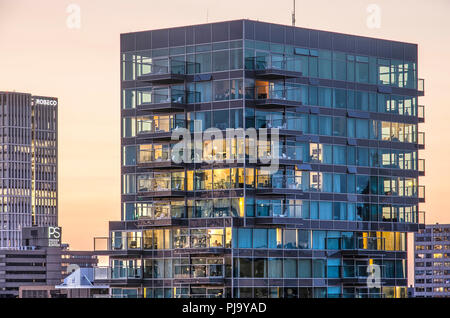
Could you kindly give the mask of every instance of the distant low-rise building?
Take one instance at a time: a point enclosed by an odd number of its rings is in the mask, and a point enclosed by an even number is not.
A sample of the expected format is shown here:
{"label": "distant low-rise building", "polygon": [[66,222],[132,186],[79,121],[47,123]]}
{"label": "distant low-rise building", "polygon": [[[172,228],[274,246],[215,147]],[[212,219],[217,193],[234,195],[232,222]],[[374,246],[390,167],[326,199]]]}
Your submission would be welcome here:
{"label": "distant low-rise building", "polygon": [[68,276],[64,280],[62,284],[56,286],[54,287],[68,298],[105,298],[109,297],[109,285],[94,285],[94,268],[78,268]]}
{"label": "distant low-rise building", "polygon": [[[57,227],[33,227],[22,229],[23,245],[21,249],[11,250],[0,250],[0,298],[15,298],[19,296],[19,291],[21,287],[28,290],[36,290],[35,295],[39,295],[48,294],[54,286],[61,283],[62,279],[61,248],[60,244],[61,232],[61,228]],[[24,293],[28,295],[32,294],[28,292]]]}
{"label": "distant low-rise building", "polygon": [[69,250],[69,244],[63,244],[62,256],[62,274],[64,278],[69,275],[77,269],[80,268],[92,268],[98,265],[98,258],[93,251],[77,251]]}

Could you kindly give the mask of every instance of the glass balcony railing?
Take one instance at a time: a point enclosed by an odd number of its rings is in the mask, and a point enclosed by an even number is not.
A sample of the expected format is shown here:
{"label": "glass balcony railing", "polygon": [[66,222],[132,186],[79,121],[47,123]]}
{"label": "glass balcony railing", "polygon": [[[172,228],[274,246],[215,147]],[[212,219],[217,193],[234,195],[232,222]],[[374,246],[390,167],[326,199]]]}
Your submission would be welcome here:
{"label": "glass balcony railing", "polygon": [[153,118],[137,118],[137,134],[162,133],[169,133],[176,130],[180,128],[185,128],[186,124],[185,125],[185,120],[181,119],[177,119],[172,117],[157,117]]}
{"label": "glass balcony railing", "polygon": [[[367,278],[373,269],[370,265],[344,265],[340,267],[340,278],[361,279],[367,279]],[[378,265],[380,270],[381,277],[379,278],[383,277],[383,270],[384,266],[382,265]]]}
{"label": "glass balcony railing", "polygon": [[265,128],[269,129],[276,128],[286,130],[291,130],[302,131],[302,118],[298,117],[291,117],[285,118],[277,116],[268,116],[265,118],[256,118],[255,125],[255,129]]}
{"label": "glass balcony railing", "polygon": [[162,162],[170,162],[172,159],[171,154],[171,150],[170,145],[161,145],[161,147],[157,147],[157,149],[139,149],[139,154],[138,158],[140,159],[137,161],[141,164],[153,163]]}
{"label": "glass balcony railing", "polygon": [[147,61],[137,63],[138,73],[139,76],[158,75],[174,74],[178,74],[182,75],[186,74],[187,63],[182,60],[172,58],[154,59],[149,59],[145,60]]}
{"label": "glass balcony railing", "polygon": [[247,57],[245,60],[245,65],[246,69],[258,71],[271,70],[275,70],[295,72],[302,73],[302,63],[299,58],[290,56],[290,57],[274,54],[269,54],[253,57]]}
{"label": "glass balcony railing", "polygon": [[158,219],[178,218],[182,218],[186,217],[185,212],[185,206],[178,206],[172,205],[168,204],[160,204],[152,206],[147,207],[140,212],[137,217],[141,219],[153,219],[160,220]]}
{"label": "glass balcony railing", "polygon": [[418,114],[417,114],[419,119],[424,121],[425,119],[425,106],[421,105],[419,105],[418,108]]}
{"label": "glass balcony railing", "polygon": [[[340,220],[347,220],[373,222],[407,223],[417,223],[422,224],[425,216],[424,212],[408,211],[385,211],[379,214],[362,213],[358,213],[358,215],[345,215],[330,214],[327,219],[339,221]],[[303,205],[293,205],[281,203],[271,203],[261,202],[254,205],[247,205],[247,212],[251,211],[250,215],[253,215],[253,210],[256,217],[274,217],[301,218],[307,220],[317,220],[319,216],[312,217],[312,216],[308,207]],[[332,243],[341,245],[341,241]]]}
{"label": "glass balcony railing", "polygon": [[425,146],[425,132],[418,132],[418,138],[417,142],[419,146]]}
{"label": "glass balcony railing", "polygon": [[142,249],[142,239],[140,236],[136,237],[130,237],[118,235],[111,237],[98,237],[94,238],[94,251],[117,251],[134,250],[138,250]]}
{"label": "glass balcony railing", "polygon": [[424,79],[420,79],[419,77],[417,85],[417,90],[422,93],[424,93],[425,89],[425,81]]}
{"label": "glass balcony railing", "polygon": [[181,104],[185,104],[186,98],[185,100],[186,91],[179,89],[173,89],[175,88],[170,89],[164,88],[166,89],[155,89],[137,90],[137,105],[142,106],[156,104],[163,104],[172,103]]}
{"label": "glass balcony railing", "polygon": [[104,280],[127,279],[142,279],[142,272],[141,268],[118,267],[102,266],[94,267],[94,280]]}
{"label": "glass balcony railing", "polygon": [[425,186],[421,185],[423,186],[418,186],[418,198],[424,201],[425,199]]}
{"label": "glass balcony railing", "polygon": [[251,99],[260,100],[271,100],[288,101],[302,103],[304,98],[303,93],[303,87],[287,86],[282,86],[269,85],[265,86],[247,87],[246,90],[246,96]]}
{"label": "glass balcony railing", "polygon": [[271,175],[267,176],[263,175],[259,175],[257,178],[257,189],[287,189],[302,190],[302,177],[296,176],[283,176]]}
{"label": "glass balcony railing", "polygon": [[419,172],[424,174],[425,172],[425,159],[419,159],[418,162],[418,170]]}
{"label": "glass balcony railing", "polygon": [[157,176],[150,178],[145,175],[139,175],[137,179],[137,189],[138,193],[147,192],[170,191],[184,191],[184,177],[169,177]]}

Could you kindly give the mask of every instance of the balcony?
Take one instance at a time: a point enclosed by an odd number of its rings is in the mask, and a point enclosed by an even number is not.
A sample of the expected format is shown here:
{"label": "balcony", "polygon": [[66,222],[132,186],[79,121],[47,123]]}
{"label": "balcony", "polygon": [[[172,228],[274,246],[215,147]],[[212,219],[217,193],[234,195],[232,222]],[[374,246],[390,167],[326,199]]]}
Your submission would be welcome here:
{"label": "balcony", "polygon": [[421,105],[419,105],[418,108],[418,112],[417,116],[418,114],[419,123],[424,123],[425,121],[425,106]]}
{"label": "balcony", "polygon": [[255,70],[255,77],[263,79],[279,79],[294,78],[303,76],[301,69],[301,63],[299,59],[294,57],[285,57],[287,56],[272,54],[273,55],[265,55],[253,57],[246,57],[245,62],[246,69]]}
{"label": "balcony", "polygon": [[183,200],[183,205],[173,205],[169,202],[154,202],[151,206],[150,204],[144,208],[141,209],[141,213],[135,216],[140,227],[153,226],[178,226],[187,225],[187,221],[182,219],[187,217],[185,206]]}
{"label": "balcony", "polygon": [[[335,266],[336,268],[332,268],[331,270],[337,274],[339,274],[339,278],[341,278],[344,284],[348,284],[355,285],[355,284],[365,286],[367,285],[367,279],[369,275],[373,270],[368,263],[367,265],[351,265]],[[384,276],[383,274],[385,266],[381,265],[377,265],[380,267],[380,275],[381,273],[380,282],[383,286]],[[331,271],[329,267],[327,271]]]}
{"label": "balcony", "polygon": [[141,268],[125,267],[97,266],[99,267],[94,267],[94,282],[103,282],[118,283],[139,282],[143,279]]}
{"label": "balcony", "polygon": [[418,148],[421,150],[425,149],[425,132],[418,132],[418,138],[417,140]]}
{"label": "balcony", "polygon": [[98,255],[117,255],[115,256],[124,255],[131,255],[136,256],[140,254],[142,250],[142,241],[141,237],[114,236],[116,237],[94,237],[94,252]]}
{"label": "balcony", "polygon": [[146,174],[138,175],[137,180],[137,192],[139,198],[162,197],[181,197],[185,195],[185,188],[184,186],[185,182],[184,177],[180,177],[170,176],[170,173],[155,173],[153,177]]}
{"label": "balcony", "polygon": [[183,89],[169,88],[162,88],[158,89],[141,89],[137,91],[138,102],[137,103],[137,108],[138,112],[142,113],[153,112],[184,112],[186,105],[186,93]]}
{"label": "balcony", "polygon": [[302,125],[302,118],[298,117],[289,117],[285,118],[282,116],[276,116],[269,115],[264,118],[256,118],[255,127],[257,129],[265,128],[268,129],[268,134],[273,133],[272,129],[279,129],[279,135],[288,136],[299,136],[303,134]]}
{"label": "balcony", "polygon": [[255,192],[259,194],[271,195],[288,194],[298,194],[302,192],[302,177],[296,176],[269,175],[268,175],[258,175],[257,179]]}
{"label": "balcony", "polygon": [[170,144],[147,144],[139,146],[138,155],[138,168],[163,169],[178,169],[183,168],[184,165],[175,163],[175,161],[172,155],[171,148]]}
{"label": "balcony", "polygon": [[419,176],[425,176],[425,159],[419,159],[418,162],[418,166]]}
{"label": "balcony", "polygon": [[185,81],[187,65],[185,61],[173,58],[169,58],[155,59],[148,58],[137,63],[137,69],[138,73],[137,80],[139,81],[152,83],[157,84],[168,84],[181,83]]}
{"label": "balcony", "polygon": [[418,193],[417,193],[419,200],[420,203],[424,203],[425,201],[425,186],[418,186]]}
{"label": "balcony", "polygon": [[341,249],[342,256],[361,257],[365,257],[375,255],[385,254],[385,238],[379,237],[359,237],[355,239],[353,238],[346,238],[342,237],[342,238],[328,239],[327,240],[327,248],[330,244],[337,249]]}
{"label": "balcony", "polygon": [[419,78],[417,82],[417,90],[419,94],[419,96],[424,96],[425,90],[425,80]]}
{"label": "balcony", "polygon": [[185,128],[186,124],[184,119],[178,119],[173,117],[173,114],[168,116],[162,116],[142,117],[137,119],[137,135],[139,140],[145,140],[149,139],[154,140],[170,140],[173,132],[175,132],[181,128]]}
{"label": "balcony", "polygon": [[302,100],[302,88],[300,87],[279,85],[263,85],[265,86],[247,87],[246,90],[246,95],[248,99],[254,99],[254,106],[260,108],[274,108],[278,109],[281,107],[286,107],[293,108],[298,107],[303,105]]}
{"label": "balcony", "polygon": [[174,283],[179,284],[207,284],[205,285],[223,284],[224,282],[225,270],[223,258],[192,258],[190,265],[188,259],[184,264],[183,259],[178,260],[178,264],[174,264],[175,269],[174,272]]}

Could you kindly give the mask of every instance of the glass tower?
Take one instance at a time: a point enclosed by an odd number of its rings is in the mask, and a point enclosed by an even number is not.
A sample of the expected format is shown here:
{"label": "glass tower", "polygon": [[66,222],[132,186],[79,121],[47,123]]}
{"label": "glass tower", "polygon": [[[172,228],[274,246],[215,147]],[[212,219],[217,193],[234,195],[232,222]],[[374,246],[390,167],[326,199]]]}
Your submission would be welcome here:
{"label": "glass tower", "polygon": [[16,249],[22,246],[22,228],[33,226],[57,226],[58,221],[57,204],[57,110],[58,100],[53,97],[34,96],[28,93],[0,92],[0,194],[0,249]]}
{"label": "glass tower", "polygon": [[[419,203],[424,201],[424,187],[419,184],[419,176],[424,176],[424,161],[419,158],[418,151],[424,148],[424,133],[418,131],[418,124],[424,121],[424,107],[419,105],[418,97],[424,95],[424,82],[417,77],[417,45],[246,20],[233,21],[121,34],[121,140],[122,212],[120,221],[110,223],[109,237],[95,239],[97,253],[109,256],[109,267],[96,269],[96,281],[109,282],[112,297],[406,297],[407,281],[407,233],[417,231],[424,222],[424,213],[419,211]],[[176,161],[178,140],[172,140],[180,131],[187,131],[197,147],[182,151],[185,161]],[[224,132],[230,129],[257,130],[258,136],[206,138],[211,128]],[[276,171],[268,172],[266,159],[278,162]],[[257,161],[251,160],[252,151],[257,153]],[[267,139],[260,138],[263,131]]]}

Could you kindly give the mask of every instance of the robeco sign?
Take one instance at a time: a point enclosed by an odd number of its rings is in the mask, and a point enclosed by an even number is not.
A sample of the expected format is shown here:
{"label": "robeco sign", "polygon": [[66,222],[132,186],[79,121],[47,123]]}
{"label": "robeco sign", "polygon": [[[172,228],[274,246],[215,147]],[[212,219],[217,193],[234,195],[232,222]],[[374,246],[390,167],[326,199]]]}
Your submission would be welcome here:
{"label": "robeco sign", "polygon": [[56,100],[42,99],[36,99],[35,102],[36,105],[42,105],[53,106],[57,106],[58,102]]}

